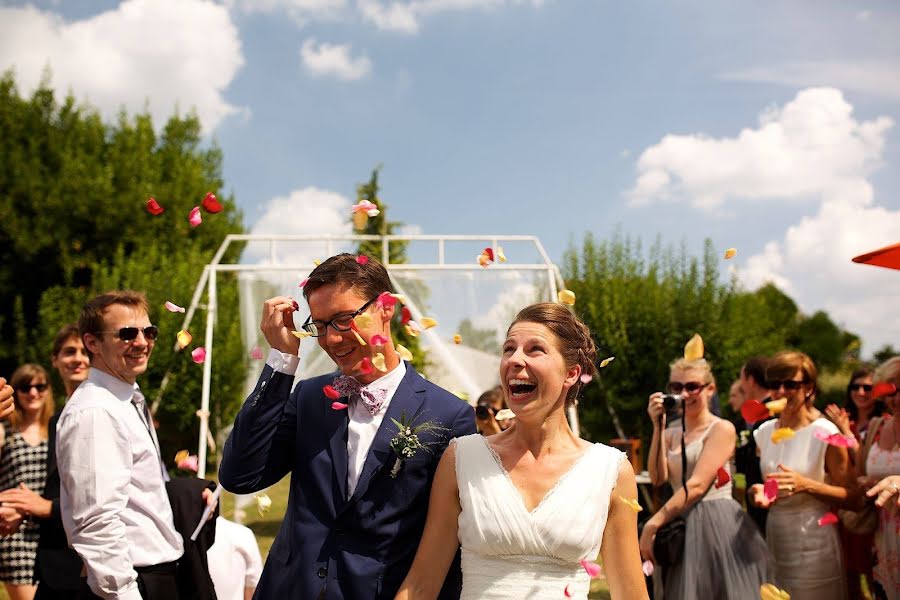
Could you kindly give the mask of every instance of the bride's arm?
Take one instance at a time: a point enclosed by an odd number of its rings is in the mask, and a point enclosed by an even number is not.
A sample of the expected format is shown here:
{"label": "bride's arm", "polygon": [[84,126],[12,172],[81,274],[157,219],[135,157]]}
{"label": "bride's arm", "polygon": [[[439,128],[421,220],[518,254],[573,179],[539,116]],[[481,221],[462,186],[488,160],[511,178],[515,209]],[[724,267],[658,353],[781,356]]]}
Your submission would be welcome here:
{"label": "bride's arm", "polygon": [[429,508],[423,535],[410,571],[400,587],[394,600],[413,600],[437,598],[459,545],[458,538],[458,520],[461,509],[459,501],[455,467],[456,443],[451,443],[444,452],[438,466],[430,494]]}
{"label": "bride's arm", "polygon": [[615,600],[646,600],[648,596],[641,566],[637,535],[637,512],[620,500],[619,496],[631,499],[637,498],[637,487],[633,470],[628,460],[621,460],[617,481],[612,494],[608,516],[601,547],[601,557],[611,596]]}

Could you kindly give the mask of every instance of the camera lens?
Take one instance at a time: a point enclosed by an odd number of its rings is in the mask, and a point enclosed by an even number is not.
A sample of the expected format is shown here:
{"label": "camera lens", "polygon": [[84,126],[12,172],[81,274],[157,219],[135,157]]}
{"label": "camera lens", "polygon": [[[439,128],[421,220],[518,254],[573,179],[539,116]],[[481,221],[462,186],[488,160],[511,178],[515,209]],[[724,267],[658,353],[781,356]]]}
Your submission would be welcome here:
{"label": "camera lens", "polygon": [[487,419],[491,417],[490,408],[486,405],[477,405],[475,409],[476,417],[479,419]]}
{"label": "camera lens", "polygon": [[663,397],[663,404],[666,411],[669,411],[681,405],[682,399],[681,395],[675,395],[669,394],[664,396]]}

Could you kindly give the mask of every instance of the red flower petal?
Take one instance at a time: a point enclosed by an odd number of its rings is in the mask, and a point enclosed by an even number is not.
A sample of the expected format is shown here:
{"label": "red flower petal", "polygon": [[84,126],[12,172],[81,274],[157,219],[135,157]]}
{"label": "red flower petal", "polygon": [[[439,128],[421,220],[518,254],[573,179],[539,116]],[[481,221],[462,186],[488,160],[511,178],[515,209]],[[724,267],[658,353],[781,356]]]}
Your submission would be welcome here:
{"label": "red flower petal", "polygon": [[336,401],[331,404],[331,408],[334,410],[342,410],[348,408],[348,404],[343,403]]}
{"label": "red flower petal", "polygon": [[223,211],[223,206],[219,203],[216,197],[213,193],[209,192],[205,196],[202,201],[202,205],[205,210],[210,213],[213,214]]}
{"label": "red flower petal", "polygon": [[150,214],[155,216],[164,213],[164,207],[160,206],[156,199],[150,196],[146,203],[146,208]]}
{"label": "red flower petal", "polygon": [[295,311],[299,310],[299,303],[295,300],[292,299],[292,307]]}
{"label": "red flower petal", "polygon": [[405,306],[401,308],[401,323],[405,325],[409,323],[412,318],[411,311]]}
{"label": "red flower petal", "polygon": [[490,261],[494,261],[494,253],[492,248],[490,247],[486,247],[483,251],[483,253]]}
{"label": "red flower petal", "polygon": [[569,584],[567,584],[564,590],[564,593],[565,597],[570,598],[573,596],[569,590]]}
{"label": "red flower petal", "polygon": [[325,385],[323,388],[323,392],[328,399],[336,400],[341,397],[340,393],[331,385]]}
{"label": "red flower petal", "polygon": [[397,298],[389,292],[382,292],[378,297],[376,301],[376,305],[380,307],[387,308],[393,307],[397,302]]}
{"label": "red flower petal", "polygon": [[766,499],[770,501],[774,501],[777,497],[778,493],[778,482],[773,477],[765,481],[763,490],[765,495]]}
{"label": "red flower petal", "polygon": [[872,393],[872,398],[875,399],[896,393],[897,389],[895,384],[884,382],[876,384],[873,388]]}
{"label": "red flower petal", "polygon": [[300,282],[299,287],[302,288],[308,283],[309,279],[310,278],[305,278]]}
{"label": "red flower petal", "polygon": [[356,257],[356,262],[361,265],[366,265],[369,261],[369,257],[365,255],[361,254]]}
{"label": "red flower petal", "polygon": [[824,526],[836,524],[838,522],[838,518],[836,514],[832,512],[826,512],[822,517],[818,519],[818,526]]}
{"label": "red flower petal", "polygon": [[357,369],[361,374],[366,375],[370,374],[374,372],[374,368],[371,359],[368,357],[364,357],[360,362]]}
{"label": "red flower petal", "polygon": [[727,484],[731,479],[729,472],[723,467],[719,467],[717,474],[717,480],[715,485],[717,489]]}
{"label": "red flower petal", "polygon": [[770,414],[766,406],[757,400],[752,399],[744,402],[741,408],[741,414],[745,421],[751,424],[769,418]]}
{"label": "red flower petal", "polygon": [[384,336],[380,334],[376,334],[371,337],[369,341],[370,345],[375,346],[383,346],[388,343],[388,339]]}

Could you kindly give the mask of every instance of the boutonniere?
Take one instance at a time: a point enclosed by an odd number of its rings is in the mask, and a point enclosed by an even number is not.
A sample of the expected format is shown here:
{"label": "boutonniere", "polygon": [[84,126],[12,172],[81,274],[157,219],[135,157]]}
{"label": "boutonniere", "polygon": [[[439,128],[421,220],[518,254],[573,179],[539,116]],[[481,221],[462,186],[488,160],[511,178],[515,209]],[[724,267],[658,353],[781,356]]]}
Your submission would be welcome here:
{"label": "boutonniere", "polygon": [[442,426],[435,421],[428,421],[415,425],[412,419],[403,414],[399,420],[391,419],[398,430],[390,443],[390,447],[397,456],[390,474],[392,478],[396,478],[404,463],[415,456],[418,451],[422,450],[432,452],[427,443],[422,441],[420,435],[429,432],[447,431],[448,429]]}
{"label": "boutonniere", "polygon": [[740,431],[737,446],[740,447],[745,447],[749,443],[749,439],[751,432],[747,430]]}

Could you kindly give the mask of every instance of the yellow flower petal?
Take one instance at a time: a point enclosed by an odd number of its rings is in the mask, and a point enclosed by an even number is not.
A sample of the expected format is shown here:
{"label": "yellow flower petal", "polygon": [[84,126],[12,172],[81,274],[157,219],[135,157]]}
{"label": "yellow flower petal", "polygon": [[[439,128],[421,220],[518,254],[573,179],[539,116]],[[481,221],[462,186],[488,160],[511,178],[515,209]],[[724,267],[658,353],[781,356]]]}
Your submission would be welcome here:
{"label": "yellow flower petal", "polygon": [[702,338],[700,335],[695,333],[693,337],[688,341],[684,348],[684,358],[689,361],[698,360],[704,357],[704,346]]}
{"label": "yellow flower petal", "polygon": [[438,325],[438,323],[435,319],[427,317],[421,317],[420,324],[423,330],[425,329],[429,329]]}
{"label": "yellow flower petal", "polygon": [[321,260],[315,259],[317,260],[313,260],[313,263],[316,267],[320,265],[321,264]]}
{"label": "yellow flower petal", "polygon": [[496,414],[494,418],[498,421],[509,420],[507,419],[515,418],[515,413],[510,409],[506,408],[504,409],[500,409]]}
{"label": "yellow flower petal", "polygon": [[770,583],[765,583],[760,588],[760,596],[761,600],[790,600],[790,594],[787,592],[778,588],[774,585]]}
{"label": "yellow flower petal", "polygon": [[736,248],[729,248],[725,251],[724,256],[725,259],[730,259],[734,257],[737,253],[737,252]]}
{"label": "yellow flower petal", "polygon": [[369,218],[367,212],[363,211],[353,212],[352,216],[354,228],[358,231],[365,229],[368,219]]}
{"label": "yellow flower petal", "polygon": [[352,330],[354,335],[361,346],[367,346],[367,344],[366,343],[358,332],[354,330]]}
{"label": "yellow flower petal", "polygon": [[782,427],[784,428],[775,429],[771,436],[771,441],[776,444],[789,439],[793,438],[795,434],[794,430],[788,427]]}
{"label": "yellow flower petal", "polygon": [[411,337],[418,337],[419,333],[418,331],[412,328],[407,324],[404,328],[407,334]]}
{"label": "yellow flower petal", "polygon": [[307,338],[305,337],[310,337],[312,334],[304,330],[299,330],[290,332],[296,337],[300,339]]}
{"label": "yellow flower petal", "polygon": [[635,499],[631,499],[620,495],[619,498],[624,503],[630,508],[636,512],[641,512],[642,508],[638,501]]}
{"label": "yellow flower petal", "polygon": [[783,411],[787,403],[787,398],[782,398],[777,400],[773,400],[769,402],[764,405],[768,410],[771,416],[775,416]]}
{"label": "yellow flower petal", "polygon": [[453,342],[458,345],[462,343],[462,339],[461,335],[457,333],[458,334],[454,334],[453,338]]}
{"label": "yellow flower petal", "polygon": [[180,330],[176,335],[177,343],[177,347],[179,351],[183,349],[189,345],[192,340],[192,336],[189,331],[185,330]]}
{"label": "yellow flower petal", "polygon": [[484,268],[488,267],[492,262],[490,258],[487,254],[482,253],[478,256],[477,261],[480,266]]}
{"label": "yellow flower petal", "polygon": [[411,352],[405,347],[403,345],[397,344],[396,347],[396,351],[402,360],[408,361],[408,362],[413,360],[413,356]]}
{"label": "yellow flower petal", "polygon": [[176,453],[175,459],[175,463],[177,464],[188,458],[189,454],[190,455],[189,451],[185,449],[186,450],[181,450]]}
{"label": "yellow flower petal", "polygon": [[392,297],[396,299],[399,303],[403,304],[407,304],[407,300],[405,296],[400,294],[390,294]]}
{"label": "yellow flower petal", "polygon": [[507,260],[503,251],[502,247],[498,246],[496,250],[496,254],[499,262],[502,263],[506,263]]}
{"label": "yellow flower petal", "polygon": [[257,503],[257,507],[260,515],[263,515],[271,509],[272,501],[265,492],[254,496]]}
{"label": "yellow flower petal", "polygon": [[616,358],[614,357],[607,357],[609,358],[604,359],[600,362],[599,367],[602,368],[606,366],[610,363]]}
{"label": "yellow flower petal", "polygon": [[373,323],[373,319],[370,313],[361,313],[354,318],[354,322],[359,329],[367,329],[371,327]]}
{"label": "yellow flower petal", "polygon": [[569,290],[565,289],[558,292],[558,301],[563,304],[569,305],[571,306],[575,304],[576,300],[575,294]]}
{"label": "yellow flower petal", "polygon": [[385,356],[381,353],[376,353],[371,360],[373,366],[377,369],[382,372],[386,372],[387,368],[385,362]]}

